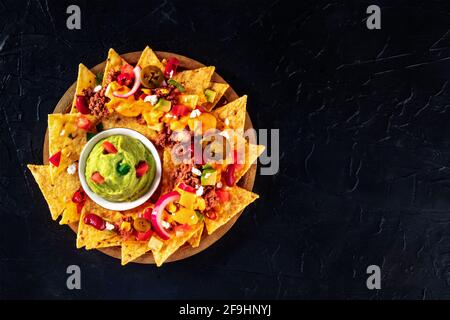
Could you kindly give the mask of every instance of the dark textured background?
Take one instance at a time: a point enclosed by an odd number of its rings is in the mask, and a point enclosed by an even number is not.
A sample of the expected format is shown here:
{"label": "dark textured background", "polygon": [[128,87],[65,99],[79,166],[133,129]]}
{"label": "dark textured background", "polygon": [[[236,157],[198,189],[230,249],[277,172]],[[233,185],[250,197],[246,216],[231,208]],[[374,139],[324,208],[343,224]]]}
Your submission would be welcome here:
{"label": "dark textured background", "polygon": [[[448,2],[376,1],[372,2],[302,1],[298,6],[286,1],[222,1],[219,7],[211,1],[142,1],[78,2],[82,11],[82,30],[72,32],[66,28],[66,3],[36,0],[25,2],[0,0],[0,298],[394,298],[450,298],[450,29],[450,7]],[[70,84],[74,83],[79,61],[91,67],[103,60],[111,46],[121,53],[143,49],[148,44],[156,50],[176,52],[215,66],[220,74],[241,94],[249,94],[248,108],[256,128],[281,128],[281,167],[278,176],[257,176],[255,190],[262,198],[248,208],[230,232],[211,248],[187,260],[166,265],[162,268],[140,265],[121,267],[120,262],[95,251],[76,250],[74,232],[51,221],[46,204],[26,167],[26,163],[41,163],[46,118]],[[374,2],[382,8],[382,30],[368,31],[365,24],[366,7]],[[66,267],[75,263],[82,268],[82,291],[66,290]],[[382,267],[382,290],[369,291],[366,287],[366,267],[376,263]]]}

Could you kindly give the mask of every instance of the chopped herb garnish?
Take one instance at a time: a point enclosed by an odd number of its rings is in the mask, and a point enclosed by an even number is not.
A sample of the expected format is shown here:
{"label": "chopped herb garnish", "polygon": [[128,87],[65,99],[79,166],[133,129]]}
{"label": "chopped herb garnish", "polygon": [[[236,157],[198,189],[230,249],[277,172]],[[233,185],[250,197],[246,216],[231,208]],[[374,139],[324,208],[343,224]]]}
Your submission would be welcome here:
{"label": "chopped herb garnish", "polygon": [[119,174],[123,176],[124,175],[125,175],[129,172],[131,168],[130,165],[129,165],[125,163],[119,163],[117,166],[116,170],[117,170]]}
{"label": "chopped herb garnish", "polygon": [[102,122],[101,122],[97,124],[96,127],[97,132],[99,132],[103,131],[104,128]]}
{"label": "chopped herb garnish", "polygon": [[96,76],[95,81],[96,79],[96,84],[98,85],[102,84],[103,78],[103,73],[101,72],[99,73],[97,73]]}
{"label": "chopped herb garnish", "polygon": [[176,87],[180,92],[184,92],[185,90],[185,89],[181,84],[176,81],[172,79],[171,79],[166,82],[170,85],[172,85]]}

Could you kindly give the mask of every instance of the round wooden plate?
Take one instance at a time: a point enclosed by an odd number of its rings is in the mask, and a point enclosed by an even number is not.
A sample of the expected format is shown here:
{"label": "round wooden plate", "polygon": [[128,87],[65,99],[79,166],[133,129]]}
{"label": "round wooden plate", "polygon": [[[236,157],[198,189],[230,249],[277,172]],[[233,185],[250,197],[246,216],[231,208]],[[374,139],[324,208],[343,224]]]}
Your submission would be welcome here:
{"label": "round wooden plate", "polygon": [[[209,235],[204,231],[199,247],[193,248],[187,243],[180,248],[165,261],[171,262],[187,258],[196,254],[204,250],[221,238],[232,226],[243,212],[241,211],[226,224],[216,230],[213,234]],[[206,66],[197,61],[181,55],[167,52],[161,52],[157,51],[156,53],[160,60],[172,57],[177,57],[180,62],[180,66],[185,69],[194,69]],[[53,113],[65,113],[69,112],[76,86],[76,81],[63,95],[54,109]],[[246,174],[239,182],[239,186],[248,190],[252,190],[254,183],[256,172],[256,164],[253,164]],[[106,248],[97,249],[105,254],[121,260],[121,251],[120,247],[110,247]],[[120,55],[127,61],[132,64],[137,64],[142,51],[138,51]],[[154,264],[153,255],[149,252],[132,262],[143,264]],[[43,149],[43,160],[44,164],[48,164],[48,131],[47,129]],[[238,96],[231,86],[224,95],[228,101],[232,101],[238,98]],[[106,63],[105,61],[90,69],[95,73],[103,72]],[[211,80],[215,82],[226,83],[224,79],[215,72]],[[247,112],[246,118],[245,129],[253,128],[251,120]],[[78,225],[76,223],[68,225],[76,234]]]}

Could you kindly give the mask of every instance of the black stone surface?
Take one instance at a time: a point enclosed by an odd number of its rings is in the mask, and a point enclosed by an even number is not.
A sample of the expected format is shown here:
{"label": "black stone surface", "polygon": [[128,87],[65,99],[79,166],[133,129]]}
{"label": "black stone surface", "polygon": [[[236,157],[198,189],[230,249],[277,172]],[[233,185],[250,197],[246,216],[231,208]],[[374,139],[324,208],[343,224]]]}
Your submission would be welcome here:
{"label": "black stone surface", "polygon": [[[450,298],[450,8],[446,1],[303,1],[295,5],[287,1],[175,1],[26,1],[3,1],[0,7],[0,298],[163,298],[264,298],[415,299]],[[159,267],[132,264],[121,268],[119,261],[95,251],[76,250],[73,231],[52,222],[44,200],[26,167],[26,163],[41,163],[46,117],[63,93],[75,80],[79,61],[91,67],[104,59],[110,46],[122,53],[140,50],[148,44],[154,49],[180,53],[211,65],[241,94],[249,94],[248,108],[256,128],[280,128],[280,172],[274,176],[258,176],[254,189],[262,197],[247,209],[239,221],[218,243],[193,258]],[[75,2],[82,8],[82,30],[66,29],[66,7]],[[380,5],[382,13],[381,30],[367,30],[365,21],[367,5]],[[66,289],[66,267],[73,263],[82,269],[82,290]],[[366,286],[366,267],[373,264],[380,265],[382,274],[381,290],[368,290]]]}

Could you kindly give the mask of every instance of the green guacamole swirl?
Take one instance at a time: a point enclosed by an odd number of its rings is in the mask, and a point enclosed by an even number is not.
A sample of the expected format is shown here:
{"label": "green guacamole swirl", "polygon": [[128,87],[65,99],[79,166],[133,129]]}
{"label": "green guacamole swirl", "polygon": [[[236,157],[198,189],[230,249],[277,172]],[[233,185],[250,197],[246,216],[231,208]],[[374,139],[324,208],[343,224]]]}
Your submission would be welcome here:
{"label": "green guacamole swirl", "polygon": [[[86,163],[85,177],[88,185],[92,191],[108,201],[119,202],[123,202],[136,200],[148,191],[154,179],[156,168],[154,158],[148,149],[137,139],[122,135],[114,135],[107,138],[100,140],[94,147],[88,156]],[[147,172],[140,178],[137,177],[135,167],[142,161],[146,161],[149,167]],[[118,152],[116,153],[106,153],[103,146],[103,141],[108,141],[114,145]],[[99,172],[105,181],[100,184],[94,182],[91,178],[94,172]],[[125,167],[130,170],[121,170]]]}

